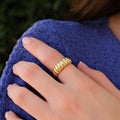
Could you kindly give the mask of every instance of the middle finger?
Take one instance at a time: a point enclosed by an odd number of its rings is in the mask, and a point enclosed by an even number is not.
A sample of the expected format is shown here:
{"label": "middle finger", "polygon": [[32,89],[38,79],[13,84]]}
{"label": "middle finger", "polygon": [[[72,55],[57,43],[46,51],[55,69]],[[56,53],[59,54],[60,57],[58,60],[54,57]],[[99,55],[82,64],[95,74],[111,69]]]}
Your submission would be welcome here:
{"label": "middle finger", "polygon": [[48,100],[55,97],[52,96],[56,96],[57,92],[61,91],[60,90],[60,87],[63,85],[58,82],[41,68],[37,65],[35,63],[29,62],[21,61],[19,62],[13,66],[13,73],[17,75],[26,82],[34,88],[46,98],[46,100]]}

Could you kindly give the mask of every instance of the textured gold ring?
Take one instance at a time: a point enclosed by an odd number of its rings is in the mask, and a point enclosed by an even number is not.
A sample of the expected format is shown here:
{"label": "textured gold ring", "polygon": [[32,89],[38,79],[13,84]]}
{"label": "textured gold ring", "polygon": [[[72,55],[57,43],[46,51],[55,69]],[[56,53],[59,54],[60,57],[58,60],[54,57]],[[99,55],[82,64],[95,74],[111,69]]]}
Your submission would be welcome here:
{"label": "textured gold ring", "polygon": [[64,58],[58,62],[56,66],[54,67],[53,74],[56,78],[60,72],[67,66],[72,63],[71,59],[66,57]]}

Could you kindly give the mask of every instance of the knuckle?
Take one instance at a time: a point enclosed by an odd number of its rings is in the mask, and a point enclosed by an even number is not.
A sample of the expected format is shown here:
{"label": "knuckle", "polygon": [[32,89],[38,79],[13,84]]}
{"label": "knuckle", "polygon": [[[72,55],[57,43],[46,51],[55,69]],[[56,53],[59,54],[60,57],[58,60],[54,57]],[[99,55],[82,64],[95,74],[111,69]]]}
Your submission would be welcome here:
{"label": "knuckle", "polygon": [[75,113],[80,113],[81,109],[77,96],[78,95],[75,95],[73,91],[72,93],[68,91],[70,90],[68,89],[64,90],[61,90],[57,92],[57,96],[58,94],[57,98],[56,107],[57,110],[62,112],[67,111],[69,111]]}
{"label": "knuckle", "polygon": [[107,77],[105,73],[104,75],[104,73],[100,71],[96,71],[99,77],[100,76],[102,78],[108,79],[108,77]]}
{"label": "knuckle", "polygon": [[102,76],[106,76],[105,75],[103,72],[96,70],[96,73]]}
{"label": "knuckle", "polygon": [[[67,108],[69,106],[68,103],[69,98],[68,100],[68,95],[64,95],[66,94],[62,92],[58,94],[58,98],[57,107],[60,109]],[[60,99],[59,100],[59,98],[60,98]]]}
{"label": "knuckle", "polygon": [[58,58],[60,58],[62,56],[56,49],[52,48],[50,48],[47,53],[47,54],[42,57],[42,61],[44,65],[45,64],[48,63],[48,59],[49,61],[49,63],[53,63],[53,61],[58,60]]}
{"label": "knuckle", "polygon": [[74,95],[70,94],[67,95],[63,94],[62,93],[61,98],[58,104],[60,105],[57,106],[59,110],[64,112],[65,111],[70,111],[74,113],[76,113],[80,112],[80,107],[79,102],[78,102],[76,97]]}
{"label": "knuckle", "polygon": [[[58,102],[57,102],[57,109],[61,111],[69,110],[68,111],[75,111],[77,109],[78,106],[77,105],[78,103],[76,102],[76,97],[70,93],[67,93],[67,92],[61,92],[58,96],[58,97],[60,97],[58,98]],[[59,98],[61,98],[59,99]]]}
{"label": "knuckle", "polygon": [[16,95],[14,97],[14,101],[17,105],[22,106],[26,105],[25,97],[26,95],[26,88],[22,87],[19,87],[16,91]]}
{"label": "knuckle", "polygon": [[76,91],[82,93],[83,95],[83,93],[87,95],[90,94],[91,95],[95,93],[96,87],[95,83],[91,81],[84,81],[86,80],[79,82],[79,84],[76,84],[76,88],[74,89],[78,90]]}
{"label": "knuckle", "polygon": [[78,92],[88,94],[94,94],[95,90],[96,90],[96,86],[94,82],[90,79],[91,80],[87,80],[85,79],[87,78],[81,77],[80,81],[78,77],[78,83],[77,81],[75,85],[74,83],[75,86],[75,90]]}

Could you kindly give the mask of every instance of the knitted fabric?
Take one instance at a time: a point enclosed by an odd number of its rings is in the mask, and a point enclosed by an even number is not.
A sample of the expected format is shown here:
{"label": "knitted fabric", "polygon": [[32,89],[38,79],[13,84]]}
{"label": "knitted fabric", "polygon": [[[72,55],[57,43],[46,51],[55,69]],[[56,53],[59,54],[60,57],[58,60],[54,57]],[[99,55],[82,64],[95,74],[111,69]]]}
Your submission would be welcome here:
{"label": "knitted fabric", "polygon": [[108,26],[108,21],[107,17],[103,17],[95,20],[89,20],[80,22],[70,21],[63,21],[50,19],[37,21],[37,22],[32,25],[21,37],[17,42],[17,43],[14,47],[12,52],[10,55],[2,74],[0,82],[0,120],[5,120],[4,116],[5,112],[11,110],[15,112],[19,117],[25,120],[36,120],[33,117],[16,105],[13,102],[8,96],[7,93],[7,87],[9,84],[16,83],[20,85],[20,86],[24,86],[35,93],[37,95],[41,97],[41,95],[34,89],[21,79],[18,76],[14,75],[12,69],[13,65],[19,61],[27,61],[36,63],[38,65],[55,79],[58,80],[58,78],[54,78],[54,77],[51,71],[46,67],[37,59],[33,56],[25,49],[23,48],[22,41],[23,37],[27,36],[30,37],[34,37],[46,43],[57,50],[66,57],[69,57],[72,61],[72,62],[77,68],[77,64],[81,61],[82,61],[90,67],[94,69],[98,70],[104,73],[113,84],[119,89],[120,89],[120,43],[119,41],[114,35]]}

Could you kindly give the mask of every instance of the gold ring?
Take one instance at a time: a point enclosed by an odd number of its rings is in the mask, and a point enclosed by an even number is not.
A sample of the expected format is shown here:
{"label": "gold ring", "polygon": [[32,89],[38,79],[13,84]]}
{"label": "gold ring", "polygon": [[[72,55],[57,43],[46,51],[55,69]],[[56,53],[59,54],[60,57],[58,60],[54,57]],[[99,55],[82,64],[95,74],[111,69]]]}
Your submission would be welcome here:
{"label": "gold ring", "polygon": [[64,58],[58,62],[56,66],[54,67],[53,74],[56,78],[60,72],[67,66],[72,63],[71,59],[66,57]]}

